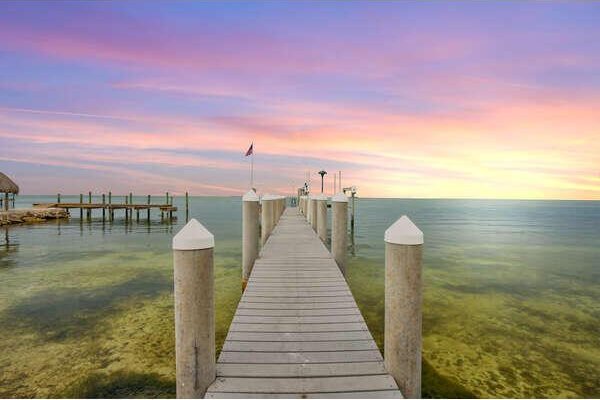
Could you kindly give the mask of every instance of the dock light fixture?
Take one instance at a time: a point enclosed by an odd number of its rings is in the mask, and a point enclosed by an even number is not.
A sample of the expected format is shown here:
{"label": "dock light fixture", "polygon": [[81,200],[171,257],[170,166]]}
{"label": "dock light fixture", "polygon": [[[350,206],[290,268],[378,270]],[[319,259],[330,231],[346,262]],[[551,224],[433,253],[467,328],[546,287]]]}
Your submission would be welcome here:
{"label": "dock light fixture", "polygon": [[321,175],[321,192],[322,194],[324,190],[323,185],[324,187],[324,175],[325,175],[328,173],[324,170],[322,170],[317,173]]}

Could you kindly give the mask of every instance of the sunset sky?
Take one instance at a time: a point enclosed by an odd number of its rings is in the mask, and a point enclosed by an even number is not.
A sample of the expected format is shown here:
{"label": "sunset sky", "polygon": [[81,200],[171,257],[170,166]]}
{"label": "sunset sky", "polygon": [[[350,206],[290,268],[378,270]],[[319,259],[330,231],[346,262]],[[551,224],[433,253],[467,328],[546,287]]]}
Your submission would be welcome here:
{"label": "sunset sky", "polygon": [[[311,171],[313,184],[318,180],[317,170],[343,171],[345,185],[357,185],[361,197],[379,197],[600,199],[600,2],[280,2],[107,2],[1,2],[0,7],[0,170],[15,179],[25,194],[101,191],[151,193],[190,191],[193,195],[239,195],[249,188],[249,159],[243,155],[252,140],[255,144],[255,185],[260,192],[289,193],[304,182],[305,171]],[[327,178],[326,189],[331,192],[332,173]]]}

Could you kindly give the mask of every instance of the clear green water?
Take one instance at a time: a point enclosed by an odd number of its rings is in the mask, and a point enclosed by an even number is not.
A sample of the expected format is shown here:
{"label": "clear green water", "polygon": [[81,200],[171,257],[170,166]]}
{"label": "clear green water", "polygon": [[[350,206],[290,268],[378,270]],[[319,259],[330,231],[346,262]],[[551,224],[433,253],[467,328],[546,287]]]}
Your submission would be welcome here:
{"label": "clear green water", "polygon": [[[423,392],[429,397],[600,397],[600,202],[440,200],[388,200],[360,199],[357,205],[357,222],[347,278],[376,341],[381,345],[383,326],[383,232],[400,214],[408,214],[425,233],[424,365]],[[114,223],[91,222],[80,222],[77,212],[69,222],[16,226],[0,232],[0,397],[174,397],[174,346],[172,288],[171,237],[184,223],[182,211],[179,223],[162,224],[155,214],[150,225],[144,221],[125,225],[120,215]],[[191,214],[216,235],[217,346],[221,346],[240,296],[241,228],[241,203],[239,198],[191,198]],[[17,205],[28,206],[35,201],[55,201],[51,197],[21,196]]]}

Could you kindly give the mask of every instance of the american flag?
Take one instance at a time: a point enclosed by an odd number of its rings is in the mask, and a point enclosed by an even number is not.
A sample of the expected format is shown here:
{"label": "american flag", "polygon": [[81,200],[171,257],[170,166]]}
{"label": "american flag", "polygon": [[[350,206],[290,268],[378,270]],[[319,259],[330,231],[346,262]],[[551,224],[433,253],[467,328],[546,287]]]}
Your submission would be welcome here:
{"label": "american flag", "polygon": [[253,143],[252,143],[245,154],[245,156],[248,156],[253,154]]}

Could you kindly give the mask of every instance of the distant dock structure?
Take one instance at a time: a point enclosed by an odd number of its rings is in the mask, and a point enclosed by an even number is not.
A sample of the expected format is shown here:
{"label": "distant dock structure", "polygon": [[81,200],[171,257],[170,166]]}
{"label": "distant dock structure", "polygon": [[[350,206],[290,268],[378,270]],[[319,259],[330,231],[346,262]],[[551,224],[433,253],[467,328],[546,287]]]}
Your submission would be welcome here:
{"label": "distant dock structure", "polygon": [[[84,195],[80,193],[78,202],[63,202],[61,194],[57,194],[57,201],[53,203],[34,203],[33,208],[43,208],[62,209],[68,212],[74,209],[79,211],[80,220],[84,220],[84,213],[87,220],[92,220],[92,210],[101,210],[103,221],[107,220],[112,221],[115,219],[115,213],[122,210],[125,221],[133,221],[135,211],[135,221],[140,222],[140,212],[145,212],[147,221],[150,221],[152,209],[160,211],[161,221],[166,220],[171,221],[175,218],[174,213],[178,211],[177,207],[173,205],[173,196],[167,192],[164,198],[164,202],[152,202],[152,195],[146,195],[146,202],[134,202],[134,197],[132,191],[127,195],[117,196],[113,196],[112,192],[93,196],[92,192],[88,192],[87,201],[84,201]],[[186,191],[185,196],[186,222],[189,217],[189,197]]]}

